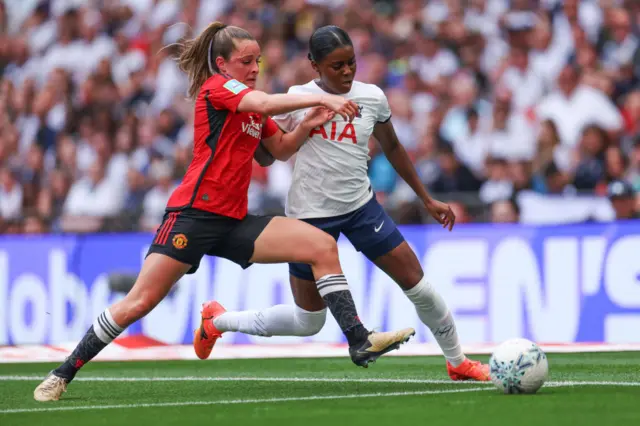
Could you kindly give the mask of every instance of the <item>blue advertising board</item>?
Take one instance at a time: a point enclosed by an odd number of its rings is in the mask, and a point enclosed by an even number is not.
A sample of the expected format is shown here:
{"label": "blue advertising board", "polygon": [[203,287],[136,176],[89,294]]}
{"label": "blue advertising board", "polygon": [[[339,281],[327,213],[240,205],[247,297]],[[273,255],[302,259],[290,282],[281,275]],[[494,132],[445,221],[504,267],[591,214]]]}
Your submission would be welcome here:
{"label": "blue advertising board", "polygon": [[[451,233],[435,227],[409,226],[400,229],[421,260],[428,278],[446,300],[456,320],[463,343],[494,343],[513,337],[524,337],[547,343],[602,342],[613,343],[640,342],[640,222],[537,227],[514,225],[477,225],[459,226]],[[30,236],[0,236],[0,344],[53,344],[79,340],[101,310],[124,295],[110,293],[107,278],[110,273],[138,273],[152,236],[147,234],[110,234],[106,235]],[[216,298],[229,310],[259,309],[280,303],[293,303],[289,288],[287,265],[255,265],[245,271],[226,260],[206,257],[196,274],[184,277],[177,285],[175,291],[149,315],[129,328],[127,334],[143,334],[168,343],[190,343],[193,331],[199,323],[199,309],[203,301]],[[392,281],[341,238],[339,245],[341,261],[362,319],[369,328],[388,329],[410,326],[417,328],[417,342],[431,342],[432,338],[427,328],[421,324],[410,302]],[[309,337],[257,337],[234,334],[229,343],[279,343],[318,342],[341,343],[345,340],[332,317],[319,334]]]}

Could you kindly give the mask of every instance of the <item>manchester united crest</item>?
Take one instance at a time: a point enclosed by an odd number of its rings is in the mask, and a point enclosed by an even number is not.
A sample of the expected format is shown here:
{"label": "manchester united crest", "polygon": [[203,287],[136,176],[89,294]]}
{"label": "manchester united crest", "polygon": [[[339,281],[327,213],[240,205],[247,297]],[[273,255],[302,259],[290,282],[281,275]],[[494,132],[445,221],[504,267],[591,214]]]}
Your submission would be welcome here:
{"label": "manchester united crest", "polygon": [[178,234],[173,237],[172,243],[173,245],[176,249],[184,249],[187,245],[188,241],[187,237],[183,234]]}

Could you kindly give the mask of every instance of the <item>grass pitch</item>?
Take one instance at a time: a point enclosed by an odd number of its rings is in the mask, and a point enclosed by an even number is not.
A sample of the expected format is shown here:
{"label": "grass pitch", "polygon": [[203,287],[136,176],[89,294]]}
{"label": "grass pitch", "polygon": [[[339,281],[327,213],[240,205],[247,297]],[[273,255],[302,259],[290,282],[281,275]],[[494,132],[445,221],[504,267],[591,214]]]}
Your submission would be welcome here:
{"label": "grass pitch", "polygon": [[[455,383],[448,380],[443,359],[439,357],[384,357],[368,369],[356,368],[347,358],[309,359],[227,360],[159,362],[99,362],[86,365],[59,402],[37,403],[32,398],[33,389],[55,364],[0,364],[0,425],[66,425],[181,425],[209,424],[240,425],[370,425],[374,424],[447,426],[512,424],[544,426],[561,425],[615,425],[640,424],[640,353],[627,352],[590,354],[549,354],[550,379],[537,395],[501,395],[491,384]],[[475,357],[486,361],[488,357]]]}

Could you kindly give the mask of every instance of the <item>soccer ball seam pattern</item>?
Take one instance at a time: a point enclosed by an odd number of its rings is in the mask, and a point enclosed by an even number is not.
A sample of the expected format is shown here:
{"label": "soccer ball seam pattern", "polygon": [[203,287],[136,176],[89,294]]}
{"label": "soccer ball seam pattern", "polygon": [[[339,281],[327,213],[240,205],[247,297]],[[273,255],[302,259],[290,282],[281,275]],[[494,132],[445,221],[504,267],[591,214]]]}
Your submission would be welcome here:
{"label": "soccer ball seam pattern", "polygon": [[496,349],[490,358],[490,371],[491,379],[498,389],[507,394],[535,393],[542,386],[548,375],[548,362],[545,354],[536,344],[525,339],[513,339],[505,342]]}

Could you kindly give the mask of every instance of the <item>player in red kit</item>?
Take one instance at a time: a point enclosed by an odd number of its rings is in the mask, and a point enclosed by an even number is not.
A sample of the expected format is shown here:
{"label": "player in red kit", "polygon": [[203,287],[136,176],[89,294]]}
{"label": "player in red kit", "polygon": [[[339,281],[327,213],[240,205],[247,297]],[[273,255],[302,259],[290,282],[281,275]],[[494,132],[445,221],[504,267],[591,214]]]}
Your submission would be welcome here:
{"label": "player in red kit", "polygon": [[[312,129],[340,115],[346,120],[352,120],[359,110],[356,104],[336,95],[270,95],[254,89],[259,68],[260,46],[246,30],[216,22],[208,26],[198,37],[186,43],[179,59],[180,68],[188,74],[190,82],[189,95],[195,100],[194,157],[181,184],[170,198],[164,220],[157,232],[135,284],[125,298],[106,309],[94,322],[70,356],[35,389],[34,398],[39,401],[58,400],[80,368],[92,359],[127,327],[147,314],[166,296],[172,287],[182,276],[196,271],[203,256],[208,255],[226,258],[246,269],[253,263],[273,263],[296,262],[310,265],[318,286],[329,288],[337,303],[353,302],[339,262],[336,242],[329,234],[301,221],[290,218],[247,215],[247,195],[254,155],[260,142],[277,159],[294,147],[300,146]],[[213,301],[204,305],[201,324],[195,334],[194,345],[198,357],[207,358],[220,334],[211,321],[224,310]],[[406,340],[415,332],[407,328],[398,332],[372,333],[361,342],[362,350],[376,357]],[[304,108],[314,108],[295,129],[285,135],[269,117]],[[301,314],[300,321],[314,321],[315,313]]]}

